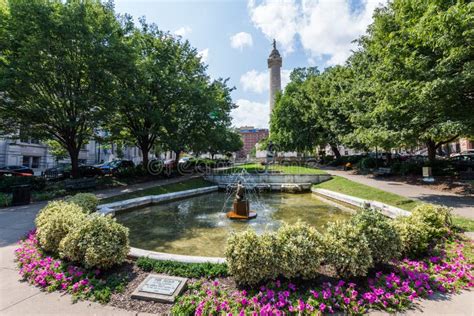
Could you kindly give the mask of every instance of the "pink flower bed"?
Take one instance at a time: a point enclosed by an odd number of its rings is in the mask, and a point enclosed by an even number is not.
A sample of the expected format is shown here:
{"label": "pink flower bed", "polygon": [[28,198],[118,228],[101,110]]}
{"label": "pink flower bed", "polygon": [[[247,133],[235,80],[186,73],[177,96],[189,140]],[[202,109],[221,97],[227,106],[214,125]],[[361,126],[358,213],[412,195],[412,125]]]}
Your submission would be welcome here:
{"label": "pink flower bed", "polygon": [[25,240],[20,241],[20,246],[15,251],[15,253],[20,270],[20,275],[30,283],[50,291],[60,290],[77,296],[89,296],[94,289],[94,285],[104,282],[99,280],[95,277],[100,274],[100,270],[88,271],[80,267],[65,263],[50,256],[45,255],[39,246],[35,231],[31,231]]}
{"label": "pink flower bed", "polygon": [[227,291],[216,281],[202,286],[196,285],[188,295],[182,297],[173,309],[176,314],[192,312],[196,315],[271,315],[332,313],[338,311],[343,311],[350,314],[362,314],[371,308],[389,311],[402,310],[407,308],[418,298],[427,298],[436,292],[447,293],[452,293],[472,287],[474,282],[472,271],[473,266],[466,257],[463,242],[458,240],[448,244],[447,250],[437,251],[437,255],[419,260],[404,259],[398,262],[394,262],[392,271],[376,273],[363,284],[357,284],[341,280],[334,284],[326,283],[315,289],[299,289],[292,283],[273,282],[262,287],[257,291]]}

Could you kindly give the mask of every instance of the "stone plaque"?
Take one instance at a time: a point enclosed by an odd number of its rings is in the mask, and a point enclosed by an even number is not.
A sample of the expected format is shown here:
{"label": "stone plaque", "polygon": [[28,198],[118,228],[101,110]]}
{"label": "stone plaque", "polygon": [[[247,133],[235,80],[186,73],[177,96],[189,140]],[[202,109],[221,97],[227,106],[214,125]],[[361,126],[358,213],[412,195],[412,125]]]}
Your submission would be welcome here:
{"label": "stone plaque", "polygon": [[137,299],[148,300],[152,300],[160,302],[169,303],[173,303],[177,295],[178,295],[184,290],[187,280],[186,278],[176,277],[164,275],[151,274],[136,288],[132,294],[132,298]]}
{"label": "stone plaque", "polygon": [[157,294],[168,295],[172,295],[179,286],[181,282],[180,280],[164,278],[160,277],[150,277],[147,282],[141,287],[140,292],[147,292]]}

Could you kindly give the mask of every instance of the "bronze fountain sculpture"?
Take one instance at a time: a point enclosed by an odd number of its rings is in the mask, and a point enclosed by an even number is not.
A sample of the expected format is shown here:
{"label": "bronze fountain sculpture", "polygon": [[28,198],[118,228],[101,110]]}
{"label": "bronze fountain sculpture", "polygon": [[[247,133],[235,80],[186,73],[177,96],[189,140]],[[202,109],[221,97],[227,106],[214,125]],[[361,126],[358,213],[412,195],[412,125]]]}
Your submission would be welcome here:
{"label": "bronze fountain sculpture", "polygon": [[244,184],[243,186],[240,180],[237,184],[236,194],[233,203],[233,209],[227,213],[227,217],[231,219],[243,220],[247,220],[251,219],[256,218],[257,214],[256,212],[250,211],[249,205],[249,201],[245,197],[245,189],[246,191]]}

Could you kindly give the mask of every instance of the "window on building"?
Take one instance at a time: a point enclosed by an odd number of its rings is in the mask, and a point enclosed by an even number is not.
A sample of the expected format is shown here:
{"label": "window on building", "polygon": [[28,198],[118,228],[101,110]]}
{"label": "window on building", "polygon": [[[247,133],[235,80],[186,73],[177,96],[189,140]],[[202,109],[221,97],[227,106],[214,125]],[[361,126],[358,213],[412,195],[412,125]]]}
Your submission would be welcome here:
{"label": "window on building", "polygon": [[32,157],[28,156],[23,156],[22,166],[23,165],[25,167],[30,167],[30,158]]}
{"label": "window on building", "polygon": [[40,166],[41,161],[41,157],[35,156],[23,156],[22,163],[23,166],[31,168],[39,168]]}
{"label": "window on building", "polygon": [[34,168],[39,168],[40,166],[40,157],[32,157],[31,167]]}

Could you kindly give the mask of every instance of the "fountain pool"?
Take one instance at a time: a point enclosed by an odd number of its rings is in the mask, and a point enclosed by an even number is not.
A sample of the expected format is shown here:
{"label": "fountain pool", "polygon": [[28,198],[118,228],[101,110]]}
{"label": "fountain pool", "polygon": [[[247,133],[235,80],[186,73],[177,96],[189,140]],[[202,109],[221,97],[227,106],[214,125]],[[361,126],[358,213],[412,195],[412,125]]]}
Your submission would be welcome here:
{"label": "fountain pool", "polygon": [[257,212],[257,218],[247,221],[237,221],[226,218],[226,212],[232,208],[232,200],[227,193],[215,192],[208,194],[167,203],[148,206],[115,214],[118,221],[130,229],[130,238],[131,246],[148,250],[177,254],[203,256],[220,257],[224,256],[226,240],[232,231],[241,231],[250,227],[259,232],[278,229],[282,223],[294,223],[300,220],[314,226],[321,231],[328,222],[350,217],[351,215],[335,207],[322,202],[311,194],[265,193],[258,194],[250,201],[251,209]]}

